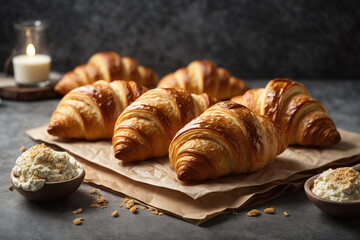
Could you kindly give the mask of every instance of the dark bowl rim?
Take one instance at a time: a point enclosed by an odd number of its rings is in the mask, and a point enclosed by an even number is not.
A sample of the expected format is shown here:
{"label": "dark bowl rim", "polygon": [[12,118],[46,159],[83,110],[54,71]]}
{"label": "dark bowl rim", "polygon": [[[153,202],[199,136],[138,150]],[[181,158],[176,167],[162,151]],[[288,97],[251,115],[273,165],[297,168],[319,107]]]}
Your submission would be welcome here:
{"label": "dark bowl rim", "polygon": [[[78,175],[77,176],[67,180],[58,181],[54,182],[45,182],[44,185],[52,185],[64,183],[70,182],[83,177],[84,175],[85,177],[85,171],[82,167],[82,172]],[[13,183],[13,180],[12,179],[15,177],[13,173],[13,169],[12,168],[10,175],[10,176],[12,183]],[[15,188],[17,188],[14,184],[13,184]]]}
{"label": "dark bowl rim", "polygon": [[311,186],[310,187],[310,182],[316,179],[320,174],[317,174],[307,179],[307,180],[304,185],[304,189],[308,196],[308,198],[312,197],[319,201],[326,202],[330,204],[339,205],[339,206],[344,205],[360,205],[360,198],[358,201],[344,202],[340,202],[323,198],[317,195],[311,191],[311,187],[313,186],[313,182]]}

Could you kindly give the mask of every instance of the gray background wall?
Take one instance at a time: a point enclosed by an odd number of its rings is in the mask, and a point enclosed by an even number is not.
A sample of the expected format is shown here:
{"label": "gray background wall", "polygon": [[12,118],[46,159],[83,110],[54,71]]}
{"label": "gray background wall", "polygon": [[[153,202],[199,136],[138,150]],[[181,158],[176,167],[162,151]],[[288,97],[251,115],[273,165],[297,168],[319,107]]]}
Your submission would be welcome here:
{"label": "gray background wall", "polygon": [[131,0],[110,0],[104,1],[86,0],[68,1],[64,0],[38,1],[0,0],[0,64],[2,65],[10,54],[15,41],[13,23],[31,19],[40,19],[46,21],[48,25],[47,35],[53,60],[52,69],[59,71],[68,71],[78,64],[85,63],[89,56],[97,51],[110,50],[118,51],[121,55],[134,57],[143,65],[151,67],[161,76],[187,64],[196,59],[209,59],[215,61],[217,65],[228,68],[234,75],[245,78],[263,78],[282,77],[305,78],[360,78],[360,1],[308,0],[293,1],[289,0],[223,0],[204,1],[176,0]]}

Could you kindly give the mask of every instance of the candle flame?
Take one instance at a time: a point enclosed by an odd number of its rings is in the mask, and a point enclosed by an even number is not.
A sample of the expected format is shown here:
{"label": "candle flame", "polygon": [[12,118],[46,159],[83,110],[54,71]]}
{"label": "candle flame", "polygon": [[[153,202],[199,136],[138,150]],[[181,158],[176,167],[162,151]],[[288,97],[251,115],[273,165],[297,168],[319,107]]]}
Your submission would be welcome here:
{"label": "candle flame", "polygon": [[35,48],[33,44],[28,44],[27,49],[26,47],[26,52],[27,56],[33,57],[34,55],[35,57],[36,50],[35,52]]}

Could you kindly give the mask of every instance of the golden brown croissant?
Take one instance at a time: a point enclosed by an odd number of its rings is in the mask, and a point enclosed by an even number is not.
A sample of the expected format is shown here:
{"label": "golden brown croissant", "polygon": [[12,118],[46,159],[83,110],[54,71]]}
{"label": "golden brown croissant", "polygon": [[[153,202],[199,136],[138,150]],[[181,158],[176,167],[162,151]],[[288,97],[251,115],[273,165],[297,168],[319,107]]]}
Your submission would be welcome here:
{"label": "golden brown croissant", "polygon": [[156,74],[150,69],[143,66],[139,66],[135,59],[128,57],[120,57],[120,55],[115,52],[101,52],[95,54],[89,59],[88,63],[77,67],[72,71],[65,74],[61,80],[55,85],[55,91],[56,91],[64,95],[73,89],[84,85],[91,84],[100,79],[105,80],[109,82],[115,80],[131,80],[148,87],[156,85],[158,78]]}
{"label": "golden brown croissant", "polygon": [[317,146],[324,147],[338,144],[341,138],[333,121],[330,119],[324,106],[316,100],[312,98],[306,88],[300,83],[286,79],[274,79],[267,84],[266,88],[260,89],[253,89],[248,91],[242,96],[235,97],[230,100],[237,102],[246,106],[255,112],[259,114],[267,116],[277,124],[284,132],[290,144],[296,144],[304,146]]}
{"label": "golden brown croissant", "polygon": [[124,111],[119,117],[115,125],[113,139],[112,143],[115,157],[126,162],[142,160],[149,158],[165,156],[168,152],[168,147],[171,140],[178,130],[191,120],[199,115],[216,101],[205,94],[197,95],[189,93],[183,89],[177,88],[167,88],[163,89],[157,88],[147,92],[140,97],[129,106]]}
{"label": "golden brown croissant", "polygon": [[91,140],[106,139],[111,139],[115,123],[119,115],[126,107],[148,89],[132,81],[114,81],[110,83],[100,79],[91,85],[82,86],[73,90],[64,96],[57,107],[49,121],[47,132],[52,135],[67,138],[71,138]]}
{"label": "golden brown croissant", "polygon": [[217,103],[187,125],[179,131],[173,139],[169,147],[169,157],[171,164],[175,167],[178,179],[182,181],[200,181],[210,179],[216,179],[223,175],[252,172],[262,169],[269,162],[286,149],[287,145],[286,139],[280,128],[276,126],[273,122],[265,117],[255,114],[245,106],[229,101]]}
{"label": "golden brown croissant", "polygon": [[208,60],[198,60],[190,63],[187,67],[178,69],[176,72],[168,74],[160,80],[158,87],[162,88],[181,87],[192,93],[198,94],[202,93],[206,93],[220,100],[227,99],[237,95],[243,94],[248,88],[247,84],[242,80],[231,75],[229,71],[223,68],[217,68],[215,64]]}

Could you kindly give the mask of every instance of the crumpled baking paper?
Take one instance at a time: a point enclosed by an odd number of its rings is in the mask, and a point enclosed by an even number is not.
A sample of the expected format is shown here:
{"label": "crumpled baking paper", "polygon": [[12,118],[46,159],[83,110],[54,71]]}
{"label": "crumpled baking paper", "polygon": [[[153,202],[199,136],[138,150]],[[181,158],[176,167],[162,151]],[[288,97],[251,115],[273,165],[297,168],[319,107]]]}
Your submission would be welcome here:
{"label": "crumpled baking paper", "polygon": [[75,156],[77,160],[81,162],[86,172],[85,181],[106,189],[131,197],[143,203],[184,219],[195,224],[200,224],[223,212],[230,211],[239,208],[257,204],[276,197],[284,193],[292,192],[301,187],[307,178],[330,167],[350,166],[360,162],[360,134],[339,130],[342,140],[338,145],[327,148],[317,148],[289,147],[273,161],[257,172],[249,174],[230,175],[216,180],[207,181],[197,184],[184,184],[177,180],[175,170],[170,164],[167,157],[154,159],[133,163],[124,163],[114,158],[111,141],[96,141],[92,142],[79,140],[73,140],[60,138],[49,135],[46,130],[47,126],[28,130],[27,134],[33,139],[57,146]]}

